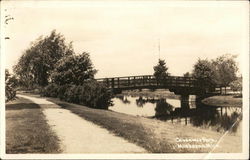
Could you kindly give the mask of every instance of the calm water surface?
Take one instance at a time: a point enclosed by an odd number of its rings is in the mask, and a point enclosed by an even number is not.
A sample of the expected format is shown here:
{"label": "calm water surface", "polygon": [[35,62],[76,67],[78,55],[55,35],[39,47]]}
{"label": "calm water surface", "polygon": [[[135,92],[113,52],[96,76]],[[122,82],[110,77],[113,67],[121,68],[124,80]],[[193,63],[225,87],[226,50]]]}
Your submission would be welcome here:
{"label": "calm water surface", "polygon": [[190,125],[203,128],[208,128],[214,130],[223,132],[230,129],[230,132],[236,132],[239,127],[239,123],[235,123],[237,119],[241,119],[242,112],[241,108],[233,107],[219,107],[209,106],[198,103],[195,102],[195,96],[190,96],[189,101],[182,103],[180,99],[167,99],[151,98],[143,97],[135,96],[137,97],[125,96],[120,96],[113,98],[114,105],[108,109],[118,112],[128,114],[136,116],[141,116],[151,118],[156,118],[165,121],[169,121],[173,123],[180,123],[184,125]]}

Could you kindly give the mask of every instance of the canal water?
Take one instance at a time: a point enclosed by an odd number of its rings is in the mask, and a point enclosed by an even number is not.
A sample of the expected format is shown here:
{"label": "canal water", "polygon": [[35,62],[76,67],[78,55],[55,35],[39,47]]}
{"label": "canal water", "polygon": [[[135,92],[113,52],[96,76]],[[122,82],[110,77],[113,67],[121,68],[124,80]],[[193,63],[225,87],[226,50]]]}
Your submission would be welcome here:
{"label": "canal water", "polygon": [[202,128],[211,129],[220,132],[226,131],[230,129],[230,132],[237,132],[240,123],[235,123],[239,119],[241,119],[242,112],[241,108],[233,107],[218,107],[210,106],[195,102],[195,96],[190,96],[189,101],[182,103],[180,99],[176,99],[152,98],[140,96],[122,96],[124,95],[113,98],[113,106],[108,108],[113,111],[132,115],[158,119],[163,121],[167,121],[173,123],[179,123],[185,125],[190,125]]}

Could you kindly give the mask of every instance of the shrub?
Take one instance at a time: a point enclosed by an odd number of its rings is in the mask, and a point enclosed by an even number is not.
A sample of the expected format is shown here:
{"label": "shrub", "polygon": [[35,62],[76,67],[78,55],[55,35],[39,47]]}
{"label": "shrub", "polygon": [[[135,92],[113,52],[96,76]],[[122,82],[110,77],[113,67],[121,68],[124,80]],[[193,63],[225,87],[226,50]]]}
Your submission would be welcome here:
{"label": "shrub", "polygon": [[42,90],[42,95],[44,96],[53,97],[57,97],[58,95],[58,85],[57,85],[53,83],[50,84],[44,88],[43,92]]}
{"label": "shrub", "polygon": [[65,94],[65,93],[68,87],[69,89],[70,85],[68,84],[66,85],[65,85],[58,87],[57,91],[58,93],[57,97],[61,99],[62,100],[66,99]]}
{"label": "shrub", "polygon": [[6,85],[5,90],[5,101],[7,102],[11,100],[15,99],[16,95],[16,93],[15,89],[10,86]]}
{"label": "shrub", "polygon": [[7,102],[11,100],[15,99],[16,95],[17,80],[15,76],[10,74],[8,70],[5,70],[5,101]]}
{"label": "shrub", "polygon": [[238,79],[230,83],[229,85],[233,91],[241,92],[239,93],[242,94],[242,78],[238,78]]}
{"label": "shrub", "polygon": [[65,92],[64,97],[65,99],[64,100],[68,102],[79,103],[79,97],[77,95],[77,91],[79,87],[80,89],[80,86],[72,85],[68,87]]}
{"label": "shrub", "polygon": [[53,84],[48,85],[44,90],[43,95],[46,96],[52,97],[56,97],[60,98],[60,99],[68,102],[80,104],[85,105],[92,108],[103,109],[108,109],[108,107],[112,105],[112,100],[111,102],[112,95],[111,91],[102,84],[99,83],[93,80],[87,82],[82,85],[70,85],[68,84],[60,86]]}
{"label": "shrub", "polygon": [[92,107],[94,108],[107,109],[108,106],[112,105],[112,100],[111,102],[112,95],[111,91],[102,84],[99,83],[95,81],[90,81],[92,82],[89,82],[84,85],[83,86],[83,90],[80,95],[81,95],[80,99],[87,105]]}

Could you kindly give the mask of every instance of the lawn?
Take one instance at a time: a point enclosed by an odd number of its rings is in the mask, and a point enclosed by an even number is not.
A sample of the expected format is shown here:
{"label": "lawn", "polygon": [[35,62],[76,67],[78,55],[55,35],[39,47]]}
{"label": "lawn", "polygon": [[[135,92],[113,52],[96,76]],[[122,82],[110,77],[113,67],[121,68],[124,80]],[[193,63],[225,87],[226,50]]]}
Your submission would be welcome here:
{"label": "lawn", "polygon": [[203,100],[201,101],[205,104],[214,106],[227,107],[242,107],[242,98],[240,97],[235,96],[231,95],[217,95],[219,96],[214,96],[206,98]]}
{"label": "lawn", "polygon": [[6,154],[29,153],[60,153],[59,140],[58,138],[50,128],[46,121],[45,117],[39,105],[35,104],[28,100],[23,98],[18,98],[13,101],[6,104]]}

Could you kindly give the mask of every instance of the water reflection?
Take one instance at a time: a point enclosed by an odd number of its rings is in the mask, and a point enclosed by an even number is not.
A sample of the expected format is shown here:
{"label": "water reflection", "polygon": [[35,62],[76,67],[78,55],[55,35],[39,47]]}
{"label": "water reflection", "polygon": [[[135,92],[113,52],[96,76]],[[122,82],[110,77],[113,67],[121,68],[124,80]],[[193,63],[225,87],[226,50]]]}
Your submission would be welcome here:
{"label": "water reflection", "polygon": [[215,130],[219,132],[229,130],[230,128],[230,132],[236,132],[239,126],[239,123],[235,123],[239,117],[241,119],[241,108],[229,107],[215,107],[206,105],[192,101],[185,101],[181,102],[180,100],[160,99],[157,98],[139,97],[122,96],[113,99],[114,103],[114,106],[109,108],[115,111],[134,115],[155,118],[166,121],[170,121],[173,123],[182,123],[186,125],[190,125],[203,128],[209,128]]}
{"label": "water reflection", "polygon": [[153,104],[157,102],[158,100],[159,99],[150,98],[146,97],[148,98],[144,98],[141,96],[137,99],[136,100],[136,104],[138,107],[142,107],[147,103],[152,103]]}
{"label": "water reflection", "polygon": [[117,96],[115,97],[119,99],[125,104],[130,104],[131,103],[127,98],[126,96]]}
{"label": "water reflection", "polygon": [[175,107],[166,102],[166,99],[159,99],[156,105],[155,110],[155,116],[156,118],[164,120],[166,118],[170,116],[171,116],[171,114],[174,108]]}

